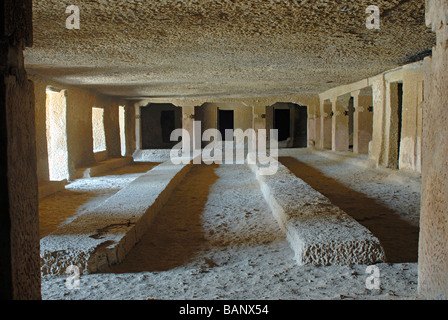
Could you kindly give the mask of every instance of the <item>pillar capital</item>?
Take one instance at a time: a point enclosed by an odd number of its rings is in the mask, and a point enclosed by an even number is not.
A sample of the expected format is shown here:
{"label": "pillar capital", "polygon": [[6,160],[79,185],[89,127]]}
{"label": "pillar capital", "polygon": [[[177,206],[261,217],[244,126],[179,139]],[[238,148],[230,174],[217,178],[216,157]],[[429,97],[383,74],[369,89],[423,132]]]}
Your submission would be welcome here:
{"label": "pillar capital", "polygon": [[194,119],[195,111],[195,107],[193,106],[182,106],[182,116],[184,120],[193,119]]}
{"label": "pillar capital", "polygon": [[359,97],[359,96],[361,92],[361,90],[355,90],[357,91],[352,91],[351,94],[352,97],[355,98]]}

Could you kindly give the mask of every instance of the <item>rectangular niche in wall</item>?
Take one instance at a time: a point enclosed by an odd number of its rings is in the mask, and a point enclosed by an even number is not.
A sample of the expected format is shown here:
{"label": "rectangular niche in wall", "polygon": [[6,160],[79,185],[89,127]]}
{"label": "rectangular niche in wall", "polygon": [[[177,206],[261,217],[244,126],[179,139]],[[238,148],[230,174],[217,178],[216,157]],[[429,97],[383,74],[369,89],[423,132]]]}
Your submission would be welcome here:
{"label": "rectangular niche in wall", "polygon": [[49,181],[61,181],[67,179],[69,175],[68,168],[68,158],[67,135],[66,94],[64,90],[59,91],[51,88],[47,88],[46,103],[46,124],[47,146],[49,170]]}
{"label": "rectangular niche in wall", "polygon": [[93,107],[92,110],[92,122],[93,144],[93,149],[94,153],[96,153],[106,151],[106,142],[104,124],[104,109],[102,108]]}

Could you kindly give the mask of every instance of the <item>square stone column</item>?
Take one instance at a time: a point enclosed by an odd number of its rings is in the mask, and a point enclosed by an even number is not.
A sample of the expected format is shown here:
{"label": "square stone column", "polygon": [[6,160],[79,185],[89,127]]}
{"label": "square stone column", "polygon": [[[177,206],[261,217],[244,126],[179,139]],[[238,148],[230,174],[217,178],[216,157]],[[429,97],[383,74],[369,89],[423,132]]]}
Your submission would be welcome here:
{"label": "square stone column", "polygon": [[184,129],[188,135],[182,138],[182,146],[183,150],[189,149],[191,153],[196,150],[201,150],[201,132],[200,123],[195,121],[195,106],[189,106],[182,106],[182,129]]}
{"label": "square stone column", "polygon": [[136,139],[135,145],[135,149],[137,150],[141,150],[142,145],[141,132],[141,106],[137,105],[135,105],[135,141]]}
{"label": "square stone column", "polygon": [[338,97],[332,98],[332,109],[333,113],[332,120],[332,150],[336,152],[343,152],[349,150],[349,117],[344,113],[348,110],[348,106],[351,95],[350,94]]}
{"label": "square stone column", "polygon": [[1,213],[0,218],[0,300],[41,300],[41,285],[38,194],[37,162],[36,147],[34,85],[28,78],[24,65],[23,49],[32,45],[32,2],[28,0],[7,0],[1,2],[0,19],[2,24],[0,31],[0,106],[1,113],[0,120],[0,163],[0,181],[2,193],[0,200]]}
{"label": "square stone column", "polygon": [[266,107],[263,105],[257,105],[253,106],[253,128],[257,133],[259,129],[266,129]]}
{"label": "square stone column", "polygon": [[384,141],[385,114],[386,96],[386,85],[384,75],[380,75],[369,80],[372,89],[373,109],[373,117],[372,140],[370,144],[369,153],[369,158],[375,161],[377,166],[386,166],[385,156],[384,149],[385,142]]}
{"label": "square stone column", "polygon": [[308,130],[307,134],[308,138],[307,146],[310,147],[318,147],[320,142],[320,105],[310,104],[309,104],[307,109],[308,121],[307,130]]}
{"label": "square stone column", "polygon": [[359,154],[368,154],[369,150],[369,144],[372,138],[373,113],[369,111],[369,107],[373,104],[372,100],[372,96],[364,95],[360,95],[361,91],[359,90],[351,93],[354,100],[354,106],[355,110],[354,117],[353,149],[353,152]]}
{"label": "square stone column", "polygon": [[321,101],[320,110],[320,132],[319,130],[320,136],[320,142],[319,147],[322,149],[327,149],[331,150],[332,148],[332,105],[331,101],[327,100]]}
{"label": "square stone column", "polygon": [[425,58],[424,63],[425,76],[424,92],[422,150],[423,155],[422,172],[422,186],[418,264],[418,294],[425,299],[448,299],[448,203],[447,199],[448,181],[448,116],[447,112],[448,98],[448,45],[448,6],[446,1],[427,0],[426,5],[427,14],[426,22],[437,34],[437,45],[434,47],[432,57]]}
{"label": "square stone column", "polygon": [[321,133],[320,135],[321,129],[321,119],[320,106],[319,106],[316,111],[316,113],[314,116],[314,131],[315,143],[315,147],[317,147],[319,148],[321,144]]}

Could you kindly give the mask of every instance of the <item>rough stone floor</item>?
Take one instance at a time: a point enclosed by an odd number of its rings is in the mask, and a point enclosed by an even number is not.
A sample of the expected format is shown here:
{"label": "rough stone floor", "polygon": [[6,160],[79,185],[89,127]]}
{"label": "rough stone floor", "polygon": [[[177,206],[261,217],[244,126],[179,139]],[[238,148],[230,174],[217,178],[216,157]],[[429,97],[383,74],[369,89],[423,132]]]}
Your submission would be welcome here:
{"label": "rough stone floor", "polygon": [[[415,299],[417,290],[417,265],[412,254],[415,248],[402,255],[392,253],[396,262],[379,264],[380,276],[380,290],[370,290],[366,289],[366,265],[316,267],[312,266],[297,267],[292,250],[263,198],[254,174],[245,165],[227,165],[217,166],[195,165],[185,180],[174,192],[143,239],[129,254],[124,262],[104,274],[80,275],[80,289],[67,289],[66,284],[67,277],[54,277],[44,276],[42,280],[42,299],[265,299],[286,300],[309,299]],[[367,168],[306,151],[300,151],[293,156],[279,159],[299,176],[304,172],[322,178],[328,189],[317,190],[325,194],[327,190],[343,188],[345,196],[349,191],[357,192],[347,197],[360,200],[363,194],[378,203],[378,208],[390,210],[385,215],[391,221],[403,220],[409,228],[397,229],[398,234],[405,229],[405,238],[412,234],[412,226],[418,216],[419,198],[409,186],[413,183],[418,186],[418,179],[396,176],[389,172]],[[364,213],[360,220],[379,222],[384,215],[371,212]],[[327,193],[330,200],[337,201],[337,195]],[[309,183],[317,189],[322,188],[310,179]],[[397,191],[395,198],[389,194],[391,190]],[[363,201],[355,201],[359,210]],[[388,194],[384,200],[376,198]],[[106,178],[114,179],[113,173]],[[368,207],[374,202],[367,202]]]}

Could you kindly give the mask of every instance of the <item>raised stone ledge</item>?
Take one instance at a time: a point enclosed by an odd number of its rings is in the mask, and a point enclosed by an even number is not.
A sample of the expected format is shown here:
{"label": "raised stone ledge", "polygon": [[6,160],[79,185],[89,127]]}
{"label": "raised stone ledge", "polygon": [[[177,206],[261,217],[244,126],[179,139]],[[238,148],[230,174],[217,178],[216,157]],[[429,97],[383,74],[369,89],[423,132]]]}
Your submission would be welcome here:
{"label": "raised stone ledge", "polygon": [[152,220],[163,206],[174,189],[190,170],[192,164],[180,165],[174,165],[169,161],[155,167],[135,180],[126,187],[118,192],[96,208],[92,208],[73,221],[59,228],[51,234],[40,240],[41,252],[41,274],[62,275],[71,264],[77,266],[83,274],[105,271],[110,266],[123,261],[126,255],[143,236]]}
{"label": "raised stone ledge", "polygon": [[138,149],[133,155],[134,161],[147,162],[164,162],[169,160],[171,151],[170,149],[148,149],[142,150]]}
{"label": "raised stone ledge", "polygon": [[328,199],[291,173],[287,168],[278,162],[278,172],[274,175],[259,175],[260,165],[249,165],[257,177],[263,194],[280,226],[286,233],[289,242],[294,252],[298,265],[335,265],[358,264],[375,264],[386,260],[385,253],[378,239],[366,228],[333,204]]}
{"label": "raised stone ledge", "polygon": [[97,176],[111,170],[119,168],[128,165],[132,164],[134,158],[130,157],[122,157],[118,158],[113,158],[101,161],[91,166],[77,168],[73,179],[86,178]]}

